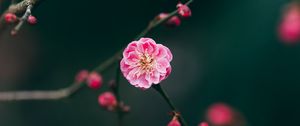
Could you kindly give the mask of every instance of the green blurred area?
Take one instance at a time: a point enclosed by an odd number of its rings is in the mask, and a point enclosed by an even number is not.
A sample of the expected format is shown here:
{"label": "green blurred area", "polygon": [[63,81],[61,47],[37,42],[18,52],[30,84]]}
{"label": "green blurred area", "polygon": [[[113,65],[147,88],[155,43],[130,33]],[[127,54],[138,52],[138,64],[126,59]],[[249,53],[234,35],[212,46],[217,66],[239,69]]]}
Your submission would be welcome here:
{"label": "green blurred area", "polygon": [[[172,63],[173,69],[171,76],[161,84],[167,91],[191,126],[195,126],[204,119],[205,112],[208,106],[216,102],[223,102],[229,104],[244,115],[249,126],[293,126],[300,125],[297,117],[299,113],[300,65],[300,45],[287,45],[278,40],[276,30],[280,19],[282,7],[290,1],[282,0],[217,0],[211,1],[195,0],[191,7],[193,13],[191,18],[182,21],[182,26],[175,28],[158,27],[145,37],[151,37],[159,43],[162,43],[170,48],[174,56]],[[69,1],[47,0],[35,9],[33,13],[39,20],[37,26],[25,26],[19,34],[33,33],[29,37],[19,36],[8,39],[24,45],[24,39],[35,39],[36,57],[32,62],[30,69],[26,74],[26,79],[17,82],[15,88],[5,88],[1,83],[2,90],[51,90],[68,86],[73,80],[75,73],[82,69],[91,69],[98,64],[104,61],[132,40],[147,24],[155,16],[161,12],[169,12],[175,9],[177,1],[165,0],[143,0],[85,1],[75,0]],[[100,108],[97,103],[97,96],[108,88],[104,87],[100,90],[83,89],[70,98],[54,101],[36,101],[4,102],[0,103],[0,126],[61,126],[65,125],[81,126],[85,125],[112,126],[117,125],[117,116]],[[156,92],[152,90],[141,91],[128,84],[126,80],[122,79],[121,86],[121,96],[127,104],[131,105],[132,111],[124,120],[124,126],[164,126],[171,118],[168,114],[169,110],[168,106]],[[115,76],[113,68],[111,72],[103,73],[106,83]]]}

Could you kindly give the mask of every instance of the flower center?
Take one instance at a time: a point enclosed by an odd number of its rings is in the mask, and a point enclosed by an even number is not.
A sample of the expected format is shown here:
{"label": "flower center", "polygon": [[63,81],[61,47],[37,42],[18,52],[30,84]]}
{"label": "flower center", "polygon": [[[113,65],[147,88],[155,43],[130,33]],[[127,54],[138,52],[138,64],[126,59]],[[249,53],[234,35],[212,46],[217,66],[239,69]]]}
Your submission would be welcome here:
{"label": "flower center", "polygon": [[150,56],[148,56],[150,55],[146,53],[144,54],[143,54],[140,56],[139,65],[141,69],[147,72],[148,72],[152,71],[154,63],[154,59]]}

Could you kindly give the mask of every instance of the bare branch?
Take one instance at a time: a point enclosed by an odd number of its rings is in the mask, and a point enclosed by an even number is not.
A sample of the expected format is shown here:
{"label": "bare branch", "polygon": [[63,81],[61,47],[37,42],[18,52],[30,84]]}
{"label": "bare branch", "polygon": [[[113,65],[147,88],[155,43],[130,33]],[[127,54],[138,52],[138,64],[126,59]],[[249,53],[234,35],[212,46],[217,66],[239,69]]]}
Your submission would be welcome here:
{"label": "bare branch", "polygon": [[[84,83],[74,83],[70,85],[70,86],[66,88],[49,91],[16,91],[0,92],[0,102],[3,101],[10,101],[29,100],[56,100],[66,98],[72,95],[81,89],[84,85]],[[94,69],[93,70],[93,71],[102,72],[106,71],[109,68],[116,62],[118,61],[119,57],[120,54],[118,53],[112,57],[101,64]]]}

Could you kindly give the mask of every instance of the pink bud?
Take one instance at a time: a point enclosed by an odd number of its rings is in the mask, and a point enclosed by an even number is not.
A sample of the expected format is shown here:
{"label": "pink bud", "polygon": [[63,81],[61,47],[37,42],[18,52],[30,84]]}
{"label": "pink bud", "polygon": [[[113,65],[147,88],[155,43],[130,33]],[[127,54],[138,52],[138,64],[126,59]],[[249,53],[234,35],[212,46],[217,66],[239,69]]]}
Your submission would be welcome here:
{"label": "pink bud", "polygon": [[126,113],[130,111],[130,106],[124,104],[124,102],[120,102],[119,105],[119,106],[121,110],[121,111]]}
{"label": "pink bud", "polygon": [[77,83],[81,83],[86,80],[89,75],[89,72],[86,70],[82,70],[78,72],[75,78],[75,82]]}
{"label": "pink bud", "polygon": [[177,117],[174,117],[168,124],[167,126],[181,126],[180,122],[178,121]]}
{"label": "pink bud", "polygon": [[298,7],[299,5],[295,3],[292,3],[285,11],[283,15],[283,18],[280,25],[279,26],[278,33],[279,31],[279,37],[285,42],[290,43],[294,43],[298,41],[299,41],[300,37],[300,8]]}
{"label": "pink bud", "polygon": [[178,16],[174,16],[170,18],[166,23],[166,25],[172,27],[176,27],[180,25],[181,23],[181,21],[179,17]]}
{"label": "pink bud", "polygon": [[87,83],[89,87],[93,89],[97,89],[100,88],[103,82],[102,76],[96,72],[91,72],[93,73],[90,73],[87,79]]}
{"label": "pink bud", "polygon": [[207,122],[202,122],[197,126],[209,126]]}
{"label": "pink bud", "polygon": [[17,16],[15,14],[11,13],[6,13],[4,17],[5,21],[8,23],[12,23],[16,22],[17,18]]}
{"label": "pink bud", "polygon": [[98,102],[100,106],[105,108],[109,110],[114,110],[114,109],[117,105],[117,101],[115,95],[111,92],[105,92],[101,94],[100,94],[98,98]]}
{"label": "pink bud", "polygon": [[179,3],[177,5],[178,10],[178,14],[184,18],[187,18],[191,16],[192,14],[190,8],[186,5]]}
{"label": "pink bud", "polygon": [[[167,20],[165,24],[167,25],[165,26],[174,27],[179,26],[181,23],[181,21],[179,17],[178,16],[175,16],[171,17],[171,18]],[[156,21],[159,21],[169,16],[169,14],[167,13],[161,13],[156,17]]]}
{"label": "pink bud", "polygon": [[230,124],[233,120],[233,110],[227,105],[223,103],[218,103],[211,105],[208,109],[207,113],[207,117],[210,122],[215,125],[226,125]]}
{"label": "pink bud", "polygon": [[37,22],[37,21],[36,17],[35,17],[31,15],[30,15],[27,20],[28,23],[32,25],[36,24]]}

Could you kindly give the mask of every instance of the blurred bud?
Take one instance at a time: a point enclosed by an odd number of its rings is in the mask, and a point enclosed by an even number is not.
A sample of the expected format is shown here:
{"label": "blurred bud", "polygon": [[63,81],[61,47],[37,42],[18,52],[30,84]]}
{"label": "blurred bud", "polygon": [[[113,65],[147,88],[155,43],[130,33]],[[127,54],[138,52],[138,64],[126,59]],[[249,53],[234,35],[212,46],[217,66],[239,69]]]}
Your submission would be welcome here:
{"label": "blurred bud", "polygon": [[103,92],[105,93],[100,94],[98,98],[98,102],[100,106],[106,109],[111,111],[115,110],[115,108],[117,105],[117,101],[115,95],[111,92]]}
{"label": "blurred bud", "polygon": [[207,122],[202,122],[197,126],[209,126]]}
{"label": "blurred bud", "polygon": [[174,116],[172,120],[169,122],[167,126],[181,126],[180,122],[178,120],[177,116]]}
{"label": "blurred bud", "polygon": [[231,107],[230,107],[227,105],[223,103],[217,103],[212,105],[208,108],[207,112],[207,116],[206,114],[208,120],[214,125],[227,125],[231,123],[232,123],[234,114],[234,112]]}
{"label": "blurred bud", "polygon": [[[181,24],[181,20],[180,19],[178,16],[174,16],[172,17],[166,21],[165,25],[169,27],[176,27],[180,25]],[[160,13],[155,19],[155,21],[159,21],[164,19],[168,17],[170,15],[167,13]]]}
{"label": "blurred bud", "polygon": [[90,73],[87,79],[87,83],[88,87],[92,88],[93,89],[97,89],[101,87],[103,82],[102,76],[96,72],[91,72],[93,73]]}
{"label": "blurred bud", "polygon": [[75,78],[75,82],[77,83],[81,83],[86,80],[89,75],[89,72],[86,70],[82,70],[78,72]]}
{"label": "blurred bud", "polygon": [[192,14],[190,8],[186,5],[183,4],[179,2],[177,5],[178,10],[177,8],[178,12],[178,13],[181,17],[186,18],[190,17]]}
{"label": "blurred bud", "polygon": [[117,85],[116,84],[115,80],[110,80],[108,84],[108,85],[111,89],[115,89]]}
{"label": "blurred bud", "polygon": [[178,16],[174,16],[170,18],[166,23],[166,25],[172,27],[176,27],[180,25],[181,23],[181,21],[179,17]]}
{"label": "blurred bud", "polygon": [[284,11],[282,20],[279,26],[278,31],[279,36],[282,41],[288,43],[294,43],[298,41],[299,41],[300,37],[300,7],[299,3],[291,3],[291,4],[287,6],[287,7]]}
{"label": "blurred bud", "polygon": [[128,113],[130,110],[130,106],[124,104],[124,102],[120,102],[119,105],[120,109],[121,107],[122,112]]}
{"label": "blurred bud", "polygon": [[122,109],[123,112],[128,113],[130,110],[130,106],[123,106]]}
{"label": "blurred bud", "polygon": [[36,17],[35,17],[31,15],[30,15],[27,20],[28,23],[32,25],[36,24],[37,22],[37,21]]}
{"label": "blurred bud", "polygon": [[11,30],[10,35],[12,36],[16,36],[17,35],[17,31],[15,30]]}
{"label": "blurred bud", "polygon": [[8,23],[13,23],[17,21],[17,16],[15,14],[11,13],[6,13],[4,17],[5,21]]}

